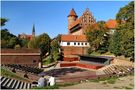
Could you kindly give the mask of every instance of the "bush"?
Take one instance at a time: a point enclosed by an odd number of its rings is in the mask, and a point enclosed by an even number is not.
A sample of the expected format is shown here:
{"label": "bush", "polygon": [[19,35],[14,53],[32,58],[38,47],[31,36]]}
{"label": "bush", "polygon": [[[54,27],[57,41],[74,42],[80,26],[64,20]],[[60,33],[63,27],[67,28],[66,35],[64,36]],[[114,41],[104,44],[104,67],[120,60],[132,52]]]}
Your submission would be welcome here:
{"label": "bush", "polygon": [[21,49],[21,47],[18,43],[17,46],[16,44],[14,48],[17,49]]}
{"label": "bush", "polygon": [[93,52],[91,48],[88,48],[87,52],[89,56],[92,52]]}

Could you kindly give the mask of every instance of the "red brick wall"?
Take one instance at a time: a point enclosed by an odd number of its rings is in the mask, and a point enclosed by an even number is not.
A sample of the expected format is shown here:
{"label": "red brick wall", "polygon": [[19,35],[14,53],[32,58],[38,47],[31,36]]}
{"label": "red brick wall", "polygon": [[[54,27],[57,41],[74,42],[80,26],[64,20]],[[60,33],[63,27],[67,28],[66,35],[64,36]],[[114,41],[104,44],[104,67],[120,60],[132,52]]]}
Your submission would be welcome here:
{"label": "red brick wall", "polygon": [[62,63],[61,62],[60,67],[65,67],[76,66],[89,69],[98,69],[102,67],[104,67],[99,65],[94,65],[81,63]]}
{"label": "red brick wall", "polygon": [[63,51],[64,56],[67,55],[76,55],[74,54],[82,55],[86,55],[87,53],[87,51],[88,47],[74,47],[64,46],[66,47],[62,47],[62,51],[63,49],[62,53]]}
{"label": "red brick wall", "polygon": [[79,57],[64,57],[64,61],[79,61]]}
{"label": "red brick wall", "polygon": [[[24,64],[31,65],[38,66],[40,58],[40,56],[38,55],[29,55],[31,56],[27,55],[2,55],[1,58],[1,64]],[[34,61],[35,61],[35,62],[34,63]]]}
{"label": "red brick wall", "polygon": [[76,66],[76,63],[62,63],[61,62],[60,67],[67,67],[72,66]]}

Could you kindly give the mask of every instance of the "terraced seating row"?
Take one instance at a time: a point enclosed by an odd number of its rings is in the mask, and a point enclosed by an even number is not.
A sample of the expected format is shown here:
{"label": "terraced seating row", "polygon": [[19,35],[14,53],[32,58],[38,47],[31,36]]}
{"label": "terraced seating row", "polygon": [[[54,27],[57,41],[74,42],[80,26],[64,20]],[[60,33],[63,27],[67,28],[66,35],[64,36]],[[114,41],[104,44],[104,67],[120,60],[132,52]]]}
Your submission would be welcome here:
{"label": "terraced seating row", "polygon": [[125,75],[130,73],[134,73],[134,69],[133,71],[134,68],[130,66],[123,66],[117,65],[113,65],[103,70],[106,75],[110,75],[119,74],[125,74]]}
{"label": "terraced seating row", "polygon": [[1,83],[0,81],[1,89],[30,89],[32,85],[30,84],[32,83],[28,83],[21,81],[17,80],[8,78],[1,76],[0,75]]}
{"label": "terraced seating row", "polygon": [[22,71],[31,73],[36,74],[38,74],[42,72],[44,70],[41,69],[32,67],[20,65],[18,64],[4,64],[1,66],[7,67],[13,69],[17,69]]}

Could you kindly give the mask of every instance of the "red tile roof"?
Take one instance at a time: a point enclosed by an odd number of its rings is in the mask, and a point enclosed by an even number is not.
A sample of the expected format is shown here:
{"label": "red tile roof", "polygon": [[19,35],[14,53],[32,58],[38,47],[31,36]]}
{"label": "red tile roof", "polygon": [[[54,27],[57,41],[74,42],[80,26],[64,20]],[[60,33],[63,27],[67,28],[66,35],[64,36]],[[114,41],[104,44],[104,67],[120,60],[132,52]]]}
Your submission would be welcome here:
{"label": "red tile roof", "polygon": [[106,22],[107,27],[110,28],[116,28],[117,24],[116,20],[110,19]]}
{"label": "red tile roof", "polygon": [[68,16],[68,17],[71,16],[79,17],[76,15],[76,13],[72,7],[72,10],[71,10],[69,15]]}
{"label": "red tile roof", "polygon": [[81,41],[79,42],[83,41],[85,41],[83,42],[87,41],[86,36],[84,35],[62,35],[61,37],[61,41]]}

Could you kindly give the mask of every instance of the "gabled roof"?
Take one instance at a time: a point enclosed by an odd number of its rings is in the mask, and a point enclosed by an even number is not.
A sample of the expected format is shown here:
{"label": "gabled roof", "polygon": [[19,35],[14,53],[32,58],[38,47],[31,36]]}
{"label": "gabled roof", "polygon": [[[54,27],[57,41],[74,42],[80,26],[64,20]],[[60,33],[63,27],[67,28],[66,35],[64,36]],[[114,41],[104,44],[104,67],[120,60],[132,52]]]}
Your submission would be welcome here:
{"label": "gabled roof", "polygon": [[73,16],[78,17],[74,9],[72,8],[69,15],[68,14],[68,18],[69,16]]}
{"label": "gabled roof", "polygon": [[106,23],[107,27],[111,29],[117,28],[116,27],[117,25],[117,21],[113,19],[109,19]]}
{"label": "gabled roof", "polygon": [[61,37],[61,41],[68,41],[66,42],[71,41],[69,42],[73,41],[82,42],[86,42],[87,40],[85,35],[62,35]]}

